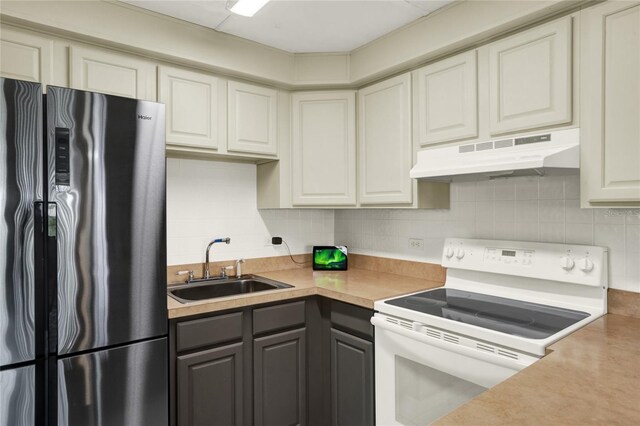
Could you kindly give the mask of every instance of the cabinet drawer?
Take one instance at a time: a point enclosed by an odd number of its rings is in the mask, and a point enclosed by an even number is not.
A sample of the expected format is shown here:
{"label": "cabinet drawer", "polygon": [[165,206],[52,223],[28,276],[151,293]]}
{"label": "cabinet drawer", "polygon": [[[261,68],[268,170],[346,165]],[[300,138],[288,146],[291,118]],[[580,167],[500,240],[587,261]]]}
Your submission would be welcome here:
{"label": "cabinet drawer", "polygon": [[177,351],[179,352],[209,345],[217,344],[242,338],[242,312],[228,314],[194,320],[181,322],[177,324]]}
{"label": "cabinet drawer", "polygon": [[330,301],[331,305],[330,316],[331,324],[335,327],[368,339],[373,339],[373,326],[370,321],[374,311],[357,306],[335,301]]}
{"label": "cabinet drawer", "polygon": [[286,304],[254,309],[253,314],[253,335],[274,331],[305,324],[305,300]]}

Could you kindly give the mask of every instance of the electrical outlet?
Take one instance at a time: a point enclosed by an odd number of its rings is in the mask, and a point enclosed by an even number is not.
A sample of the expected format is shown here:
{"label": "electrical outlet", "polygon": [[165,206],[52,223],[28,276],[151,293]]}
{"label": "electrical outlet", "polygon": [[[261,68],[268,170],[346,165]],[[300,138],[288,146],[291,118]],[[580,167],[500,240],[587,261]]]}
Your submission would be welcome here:
{"label": "electrical outlet", "polygon": [[424,248],[424,240],[419,238],[409,238],[408,243],[409,241],[409,248],[415,250],[423,250]]}

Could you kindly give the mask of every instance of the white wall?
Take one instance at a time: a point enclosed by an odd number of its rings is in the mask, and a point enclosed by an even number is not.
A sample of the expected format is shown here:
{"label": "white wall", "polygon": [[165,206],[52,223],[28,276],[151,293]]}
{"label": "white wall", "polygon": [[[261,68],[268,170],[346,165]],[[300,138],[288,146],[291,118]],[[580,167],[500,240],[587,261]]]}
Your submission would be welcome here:
{"label": "white wall", "polygon": [[[268,245],[271,236],[282,236],[289,244],[293,253],[309,253],[313,244],[346,244],[353,253],[440,263],[444,237],[458,237],[577,243],[607,246],[610,250],[611,288],[640,292],[640,209],[579,209],[579,185],[578,176],[533,178],[519,178],[451,184],[451,210],[335,210],[329,210],[297,209],[275,210],[258,210],[256,206],[256,165],[249,164],[170,158],[167,165],[167,217],[168,265],[203,262],[205,246],[211,238],[229,236],[232,240],[230,245],[215,244],[211,252],[211,260],[228,260],[241,257],[250,258],[287,255],[285,247]],[[423,238],[424,249],[409,249],[408,238]]]}
{"label": "white wall", "polygon": [[[606,246],[610,248],[610,286],[619,289],[640,292],[640,209],[579,209],[579,183],[577,175],[568,177],[516,178],[480,182],[458,183],[451,185],[451,210],[352,210],[336,211],[335,222],[335,243],[347,245],[351,252],[389,257],[440,263],[444,237],[456,237],[573,243]],[[408,238],[419,238],[424,240],[424,249],[409,249]]]}
{"label": "white wall", "polygon": [[270,246],[270,236],[281,236],[287,241],[293,253],[310,253],[312,245],[333,244],[334,232],[334,212],[330,210],[256,210],[256,166],[252,164],[169,158],[167,162],[167,263],[171,265],[203,262],[205,248],[211,239],[219,237],[231,237],[231,245],[217,244],[211,248],[211,260],[227,260],[239,258],[251,258],[288,255],[285,246]]}

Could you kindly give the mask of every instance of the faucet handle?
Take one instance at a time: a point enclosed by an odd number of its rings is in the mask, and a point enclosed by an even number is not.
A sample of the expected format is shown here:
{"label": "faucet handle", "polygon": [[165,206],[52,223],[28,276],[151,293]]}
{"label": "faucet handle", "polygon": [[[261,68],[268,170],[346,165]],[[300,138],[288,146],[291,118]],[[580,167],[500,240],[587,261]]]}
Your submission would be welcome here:
{"label": "faucet handle", "polygon": [[227,271],[232,269],[235,267],[231,265],[229,265],[220,268],[220,277],[222,278],[226,278],[227,276]]}
{"label": "faucet handle", "polygon": [[194,280],[194,274],[193,270],[181,270],[176,273],[176,275],[182,276],[183,275],[187,275],[188,273],[188,279],[185,281],[188,283]]}

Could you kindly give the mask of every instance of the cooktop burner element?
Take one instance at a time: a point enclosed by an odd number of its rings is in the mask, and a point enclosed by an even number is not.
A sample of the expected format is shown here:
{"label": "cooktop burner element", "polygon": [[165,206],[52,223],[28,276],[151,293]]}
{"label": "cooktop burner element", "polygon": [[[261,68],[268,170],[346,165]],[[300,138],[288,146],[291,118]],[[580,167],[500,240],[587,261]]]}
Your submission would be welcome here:
{"label": "cooktop burner element", "polygon": [[386,301],[384,303],[439,317],[448,319],[520,337],[535,339],[544,339],[590,316],[585,312],[494,296],[455,289],[440,288],[421,293]]}

